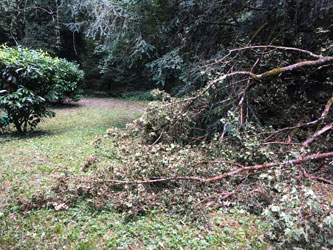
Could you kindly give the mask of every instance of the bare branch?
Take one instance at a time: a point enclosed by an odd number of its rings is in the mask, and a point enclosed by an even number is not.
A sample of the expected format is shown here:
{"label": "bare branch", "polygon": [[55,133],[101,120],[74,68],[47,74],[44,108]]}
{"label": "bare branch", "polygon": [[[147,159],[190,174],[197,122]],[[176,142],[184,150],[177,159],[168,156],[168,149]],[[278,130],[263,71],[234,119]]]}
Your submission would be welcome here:
{"label": "bare branch", "polygon": [[305,61],[290,65],[285,67],[275,68],[271,70],[267,71],[262,74],[258,75],[255,75],[255,77],[252,77],[256,80],[258,80],[270,77],[276,76],[286,71],[293,71],[300,68],[312,66],[319,66],[324,65],[324,64],[333,62],[333,57],[329,56],[325,56],[327,57],[321,57],[317,60],[315,60]]}
{"label": "bare branch", "polygon": [[267,49],[267,48],[283,50],[289,51],[293,51],[303,53],[315,58],[320,58],[323,56],[315,54],[307,50],[299,49],[300,48],[288,47],[281,46],[267,45],[259,45],[257,46],[248,46],[240,48],[238,48],[230,50],[231,53],[237,51],[247,50],[254,49]]}
{"label": "bare branch", "polygon": [[292,165],[309,161],[319,159],[328,158],[332,158],[333,156],[333,152],[327,152],[329,153],[315,154],[301,157],[297,159],[280,163],[266,163],[261,165],[251,166],[240,168],[236,170],[226,173],[222,175],[206,179],[202,181],[203,183],[212,182],[218,181],[230,176],[233,176],[240,173],[244,171],[256,170],[270,168],[283,165]]}
{"label": "bare branch", "polygon": [[332,123],[328,125],[327,125],[318,131],[317,131],[308,139],[303,143],[303,145],[302,149],[306,147],[311,143],[319,136],[326,132],[327,131],[331,130],[333,127],[333,123]]}
{"label": "bare branch", "polygon": [[[224,81],[226,79],[236,76],[248,76],[257,81],[272,77],[277,76],[284,72],[288,71],[292,71],[296,70],[300,68],[314,66],[320,66],[328,63],[332,63],[333,61],[333,57],[329,56],[320,56],[319,55],[318,60],[313,60],[305,61],[290,65],[283,67],[278,67],[265,72],[261,74],[255,74],[251,72],[247,71],[237,71],[226,74],[218,78],[211,81],[200,93],[193,97],[187,99],[184,101],[189,101],[189,106],[195,100],[204,94],[215,85],[220,82]],[[264,47],[266,46],[261,46]]]}
{"label": "bare branch", "polygon": [[321,116],[320,119],[321,120],[317,127],[316,131],[319,131],[321,127],[323,120],[325,119],[329,112],[331,106],[333,102],[333,96],[328,100],[327,104],[326,104]]}

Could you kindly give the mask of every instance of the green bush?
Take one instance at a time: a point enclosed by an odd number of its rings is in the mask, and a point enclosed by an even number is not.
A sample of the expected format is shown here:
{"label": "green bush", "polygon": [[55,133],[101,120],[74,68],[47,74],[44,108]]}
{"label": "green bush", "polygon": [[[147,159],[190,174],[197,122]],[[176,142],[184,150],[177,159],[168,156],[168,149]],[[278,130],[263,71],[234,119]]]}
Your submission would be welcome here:
{"label": "green bush", "polygon": [[57,68],[55,78],[56,85],[55,85],[57,96],[57,102],[61,102],[68,98],[74,101],[78,101],[80,98],[78,83],[79,82],[83,79],[83,71],[79,70],[79,66],[78,65],[68,61],[64,59],[56,59],[57,61]]}
{"label": "green bush", "polygon": [[40,122],[41,118],[54,116],[53,112],[47,110],[46,105],[47,103],[64,100],[66,98],[70,98],[74,100],[78,100],[78,83],[83,77],[83,73],[76,64],[66,61],[65,59],[53,58],[43,51],[30,50],[19,46],[11,48],[4,45],[0,47],[0,108],[6,112],[10,120],[15,126],[19,133],[26,132],[29,127],[33,129]]}

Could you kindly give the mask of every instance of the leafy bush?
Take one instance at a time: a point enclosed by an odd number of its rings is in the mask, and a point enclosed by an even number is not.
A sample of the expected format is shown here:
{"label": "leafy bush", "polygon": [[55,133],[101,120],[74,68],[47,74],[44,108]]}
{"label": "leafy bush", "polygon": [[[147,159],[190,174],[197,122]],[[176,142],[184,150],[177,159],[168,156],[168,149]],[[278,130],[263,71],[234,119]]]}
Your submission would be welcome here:
{"label": "leafy bush", "polygon": [[53,58],[43,51],[30,50],[26,48],[20,47],[11,48],[6,46],[0,46],[0,108],[6,112],[10,120],[15,126],[18,132],[27,132],[28,126],[33,129],[40,122],[41,118],[54,116],[53,112],[47,110],[46,105],[48,102],[61,101],[68,97],[77,101],[79,97],[77,93],[78,88],[77,84],[83,77],[83,73],[76,64],[69,62],[64,59]]}
{"label": "leafy bush", "polygon": [[13,122],[16,128],[19,133],[26,132],[28,127],[35,128],[40,121],[42,117],[54,117],[55,113],[47,110],[45,104],[45,100],[43,97],[36,95],[30,90],[22,86],[15,91],[8,94],[7,90],[3,90],[0,94],[1,95],[0,100],[1,107],[5,110],[8,115],[9,121]]}
{"label": "leafy bush", "polygon": [[56,84],[55,87],[57,94],[57,102],[61,102],[68,98],[74,101],[78,101],[80,98],[78,83],[82,78],[83,80],[83,71],[79,70],[79,65],[73,63],[68,61],[65,59],[56,59],[57,61],[57,67],[56,71],[55,80]]}

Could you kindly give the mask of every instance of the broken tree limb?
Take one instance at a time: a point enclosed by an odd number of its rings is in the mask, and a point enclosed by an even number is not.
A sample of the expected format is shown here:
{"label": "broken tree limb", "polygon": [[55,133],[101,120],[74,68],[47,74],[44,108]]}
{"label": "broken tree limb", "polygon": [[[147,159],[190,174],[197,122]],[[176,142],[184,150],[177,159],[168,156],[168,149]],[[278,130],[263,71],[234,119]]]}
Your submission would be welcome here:
{"label": "broken tree limb", "polygon": [[255,74],[249,71],[237,71],[225,74],[225,75],[220,76],[220,77],[209,82],[207,86],[200,92],[196,96],[189,98],[185,99],[185,101],[189,101],[189,102],[188,106],[201,96],[203,95],[215,85],[218,83],[235,76],[246,76],[250,77],[254,80],[257,81],[277,76],[284,72],[289,71],[293,71],[301,68],[315,66],[321,66],[328,63],[333,63],[333,57],[331,56],[319,56],[317,54],[316,58],[318,56],[318,60],[312,60],[304,61],[283,67],[280,67],[274,68],[265,72],[261,74]]}
{"label": "broken tree limb", "polygon": [[97,182],[104,183],[110,183],[116,185],[121,185],[132,184],[136,185],[141,184],[150,184],[171,181],[177,181],[181,180],[186,181],[192,181],[202,183],[207,183],[219,181],[226,178],[226,177],[233,176],[242,172],[254,170],[258,170],[270,168],[278,166],[287,165],[292,165],[302,163],[313,160],[328,158],[333,158],[333,152],[323,153],[313,154],[301,157],[297,159],[283,162],[279,163],[280,162],[267,163],[253,166],[241,167],[233,171],[228,172],[222,175],[204,179],[199,177],[189,176],[185,176],[163,177],[156,177],[155,179],[143,180],[97,180]]}
{"label": "broken tree limb", "polygon": [[332,123],[327,125],[318,131],[317,131],[308,139],[302,144],[302,149],[303,149],[309,145],[311,143],[319,136],[326,132],[327,131],[331,130],[333,127],[333,121]]}
{"label": "broken tree limb", "polygon": [[312,66],[321,66],[327,63],[329,63],[333,62],[333,57],[329,56],[323,56],[316,60],[305,61],[290,65],[283,67],[274,68],[274,69],[264,72],[263,74],[257,75],[256,76],[255,80],[258,80],[270,77],[276,76],[286,71],[292,71],[300,68]]}
{"label": "broken tree limb", "polygon": [[319,131],[321,128],[322,123],[324,119],[325,119],[328,114],[330,109],[333,102],[333,96],[328,100],[327,104],[326,104],[321,116],[320,119],[321,120],[317,127],[316,131]]}
{"label": "broken tree limb", "polygon": [[329,152],[327,153],[317,154],[313,154],[306,156],[301,157],[297,159],[280,163],[267,163],[259,165],[240,168],[236,170],[226,173],[222,175],[210,178],[205,179],[201,182],[205,183],[218,181],[230,176],[232,176],[245,171],[256,170],[268,168],[270,168],[283,165],[292,165],[318,159],[329,158],[333,157],[333,152]]}
{"label": "broken tree limb", "polygon": [[308,173],[307,172],[304,168],[301,167],[301,169],[303,173],[304,176],[310,179],[319,181],[327,183],[333,185],[333,181],[320,177],[315,176]]}

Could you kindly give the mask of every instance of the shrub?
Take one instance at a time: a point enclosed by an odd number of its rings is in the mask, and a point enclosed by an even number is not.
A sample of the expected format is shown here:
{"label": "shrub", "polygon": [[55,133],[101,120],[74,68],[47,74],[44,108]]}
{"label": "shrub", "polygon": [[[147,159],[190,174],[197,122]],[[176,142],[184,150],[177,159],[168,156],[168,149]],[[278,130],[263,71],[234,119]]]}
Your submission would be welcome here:
{"label": "shrub", "polygon": [[46,105],[48,102],[61,101],[68,97],[74,100],[78,100],[77,85],[79,81],[83,78],[83,73],[76,64],[66,61],[65,59],[53,58],[43,51],[30,50],[19,46],[11,48],[6,46],[0,46],[0,108],[6,112],[10,120],[15,126],[19,133],[26,132],[28,127],[32,129],[38,124],[43,117],[53,117],[54,113],[47,110]]}
{"label": "shrub", "polygon": [[57,101],[61,102],[68,98],[74,101],[78,101],[80,98],[78,83],[83,77],[83,71],[79,70],[79,65],[73,63],[68,61],[65,59],[56,59],[57,61],[57,68],[55,77],[56,83]]}

